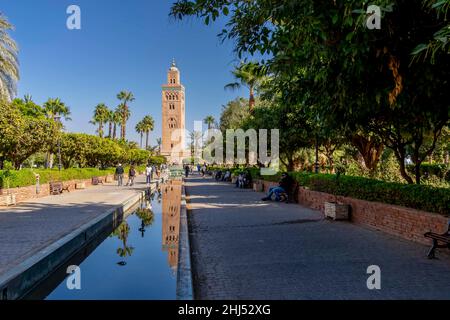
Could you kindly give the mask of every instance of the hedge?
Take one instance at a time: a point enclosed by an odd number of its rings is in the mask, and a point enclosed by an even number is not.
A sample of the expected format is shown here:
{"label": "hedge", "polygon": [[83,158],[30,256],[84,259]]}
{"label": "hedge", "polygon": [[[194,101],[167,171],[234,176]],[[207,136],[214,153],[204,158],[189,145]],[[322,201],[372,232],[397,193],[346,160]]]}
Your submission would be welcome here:
{"label": "hedge", "polygon": [[[412,185],[396,183],[392,183],[366,178],[350,176],[341,176],[326,174],[316,174],[296,172],[291,172],[290,175],[302,186],[314,191],[322,192],[340,196],[349,197],[362,200],[373,201],[402,206],[446,215],[450,215],[450,189],[446,188],[440,188],[424,185]],[[254,179],[263,179],[269,181],[279,181],[280,175],[260,177],[258,170],[251,169],[252,175]]]}
{"label": "hedge", "polygon": [[[96,176],[104,176],[110,174],[114,174],[115,169],[113,168],[102,170],[95,168],[85,168],[81,169],[75,168],[60,170],[54,169],[28,169],[4,171],[0,171],[0,188],[7,188],[7,181],[9,177],[9,187],[12,188],[34,185],[36,182],[35,174],[40,174],[40,183],[43,184],[53,181],[61,181],[78,180],[89,179]],[[144,167],[137,167],[137,171],[145,171]],[[125,168],[126,173],[128,168]]]}
{"label": "hedge", "polygon": [[[441,179],[443,179],[449,182],[450,182],[450,165],[442,164],[438,164],[422,163],[420,168],[420,172],[422,177],[426,175],[431,176],[435,176]],[[407,168],[410,173],[414,173],[414,166],[408,164]]]}

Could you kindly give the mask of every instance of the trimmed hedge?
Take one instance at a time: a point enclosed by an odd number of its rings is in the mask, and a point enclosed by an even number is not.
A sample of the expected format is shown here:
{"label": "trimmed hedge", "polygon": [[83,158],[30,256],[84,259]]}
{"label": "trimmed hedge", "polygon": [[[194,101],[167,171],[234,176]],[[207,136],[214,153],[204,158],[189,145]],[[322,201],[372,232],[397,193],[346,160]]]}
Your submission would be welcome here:
{"label": "trimmed hedge", "polygon": [[61,181],[78,180],[89,179],[95,176],[104,176],[110,174],[114,174],[115,169],[110,169],[102,170],[94,168],[86,168],[82,169],[72,168],[71,169],[61,170],[61,171],[53,169],[38,169],[34,170],[30,169],[23,169],[18,171],[14,170],[6,171],[0,171],[0,188],[6,188],[8,177],[9,179],[9,187],[12,188],[34,185],[36,182],[35,174],[40,174],[40,183],[43,184],[53,181]]}
{"label": "trimmed hedge", "polygon": [[[450,182],[450,165],[442,164],[438,164],[422,163],[421,168],[420,166],[421,175],[422,177],[426,175],[431,176],[435,176],[441,179],[443,179],[449,182]],[[414,173],[414,166],[408,165],[407,168],[410,173]]]}
{"label": "trimmed hedge", "polygon": [[[369,179],[360,177],[331,175],[327,174],[315,174],[296,172],[291,172],[290,175],[302,186],[314,191],[322,192],[340,196],[348,197],[362,200],[373,201],[402,206],[446,215],[450,215],[450,189],[444,188],[437,188],[425,185],[412,185],[396,183],[390,183],[378,180]],[[269,181],[279,181],[280,175],[261,177],[258,170],[251,170],[254,178]]]}

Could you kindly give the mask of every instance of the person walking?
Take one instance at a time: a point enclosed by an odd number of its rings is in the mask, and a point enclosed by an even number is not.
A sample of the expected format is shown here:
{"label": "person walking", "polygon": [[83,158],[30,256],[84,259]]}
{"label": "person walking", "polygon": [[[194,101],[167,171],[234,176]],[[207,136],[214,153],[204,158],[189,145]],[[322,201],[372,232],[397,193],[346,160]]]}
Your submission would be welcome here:
{"label": "person walking", "polygon": [[186,164],[184,168],[185,174],[185,178],[188,178],[189,177],[190,169],[189,165]]}
{"label": "person walking", "polygon": [[129,174],[128,172],[129,178],[127,184],[127,186],[133,186],[134,184],[134,180],[136,175],[136,171],[133,165],[132,165],[129,170]]}
{"label": "person walking", "polygon": [[146,167],[145,174],[146,172],[146,182],[147,186],[149,186],[152,180],[152,175],[153,169],[151,165],[149,163]]}
{"label": "person walking", "polygon": [[122,186],[123,184],[124,168],[123,170],[122,164],[119,164],[116,168],[115,174],[116,174],[118,182],[118,186]]}

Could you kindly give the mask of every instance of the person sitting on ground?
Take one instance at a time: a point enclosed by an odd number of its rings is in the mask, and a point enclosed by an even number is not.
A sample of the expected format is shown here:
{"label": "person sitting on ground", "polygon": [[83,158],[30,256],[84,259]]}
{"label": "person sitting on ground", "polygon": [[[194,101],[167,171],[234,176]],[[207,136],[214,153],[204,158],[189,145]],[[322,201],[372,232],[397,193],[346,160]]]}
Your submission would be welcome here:
{"label": "person sitting on ground", "polygon": [[262,197],[262,201],[268,201],[272,200],[273,193],[274,195],[275,193],[275,201],[281,201],[281,195],[283,194],[287,194],[291,188],[292,184],[292,179],[287,173],[283,173],[279,182],[279,186],[277,187],[271,187],[267,196],[263,198]]}
{"label": "person sitting on ground", "polygon": [[222,177],[223,175],[221,170],[218,170],[215,174],[214,178],[215,178],[216,181],[221,181],[222,179]]}
{"label": "person sitting on ground", "polygon": [[222,181],[226,182],[231,181],[231,173],[228,169],[223,176],[222,179]]}

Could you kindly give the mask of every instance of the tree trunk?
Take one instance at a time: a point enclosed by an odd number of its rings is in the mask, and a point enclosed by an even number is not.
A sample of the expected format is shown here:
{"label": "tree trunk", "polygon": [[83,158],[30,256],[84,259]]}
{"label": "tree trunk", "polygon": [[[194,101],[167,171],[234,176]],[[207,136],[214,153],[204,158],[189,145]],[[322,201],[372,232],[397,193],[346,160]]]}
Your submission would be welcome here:
{"label": "tree trunk", "polygon": [[146,146],[145,150],[148,150],[148,145],[149,137],[149,133],[147,130],[146,135]]}
{"label": "tree trunk", "polygon": [[118,123],[114,122],[113,129],[113,137],[112,137],[114,141],[116,138],[117,128],[117,124]]}
{"label": "tree trunk", "polygon": [[400,168],[400,173],[402,177],[406,180],[408,184],[414,184],[414,183],[413,179],[409,176],[406,170],[405,161],[405,157],[404,152],[401,152],[397,150],[394,150],[395,155],[398,161]]}
{"label": "tree trunk", "polygon": [[124,140],[126,139],[126,123],[124,120],[121,125],[121,139]]}
{"label": "tree trunk", "polygon": [[420,162],[416,164],[415,165],[415,176],[416,184],[420,184],[422,182],[420,181],[421,175],[420,169],[421,167],[421,162]]}
{"label": "tree trunk", "polygon": [[112,122],[109,122],[109,128],[108,137],[111,138],[112,136]]}
{"label": "tree trunk", "polygon": [[250,88],[249,108],[249,109],[251,113],[254,109],[255,104],[254,89],[252,85]]}
{"label": "tree trunk", "polygon": [[143,134],[141,131],[140,136],[140,148],[142,149],[143,138]]}
{"label": "tree trunk", "polygon": [[357,149],[361,156],[364,162],[364,165],[369,172],[370,175],[372,176],[377,168],[379,162],[384,150],[384,145],[375,139],[367,138],[361,135],[354,135],[351,140],[353,146]]}
{"label": "tree trunk", "polygon": [[101,122],[99,122],[99,126],[98,133],[100,138],[103,138],[103,123]]}

